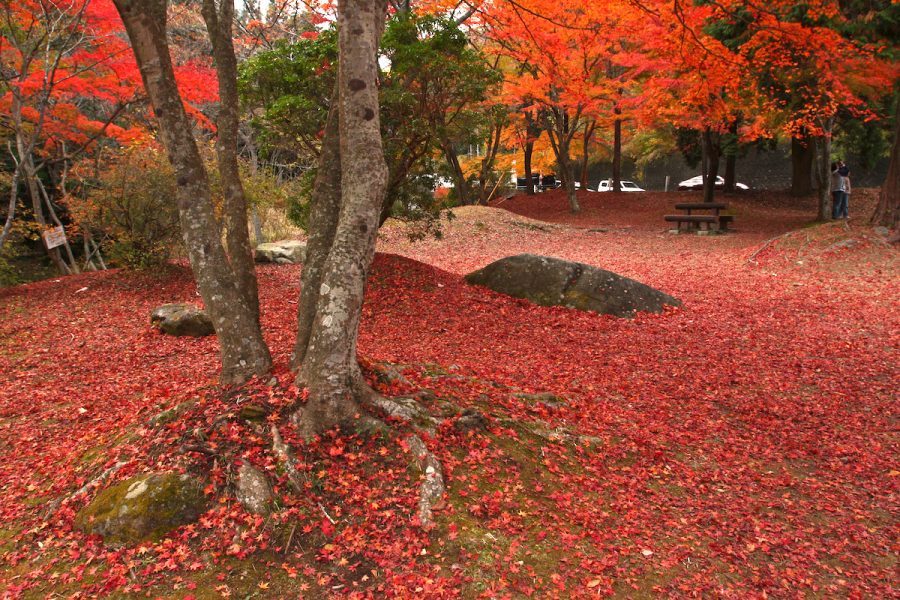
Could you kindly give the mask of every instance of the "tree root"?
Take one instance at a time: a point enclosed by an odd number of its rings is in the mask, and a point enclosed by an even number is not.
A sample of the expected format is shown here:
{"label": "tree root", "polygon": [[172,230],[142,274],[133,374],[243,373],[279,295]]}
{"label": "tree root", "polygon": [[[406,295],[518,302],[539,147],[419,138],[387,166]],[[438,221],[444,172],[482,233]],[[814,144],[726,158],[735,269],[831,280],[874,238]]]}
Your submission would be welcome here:
{"label": "tree root", "polygon": [[771,245],[777,241],[793,233],[793,231],[790,231],[783,234],[774,237],[766,241],[755,251],[748,257],[747,262],[755,264],[757,262],[756,258]]}
{"label": "tree root", "polygon": [[272,424],[271,431],[273,442],[273,450],[277,458],[281,463],[291,485],[298,494],[304,493],[301,477],[294,464],[294,457],[292,452],[288,446],[284,442],[276,425]]}
{"label": "tree root", "polygon": [[423,528],[430,528],[434,526],[433,511],[435,506],[442,498],[445,492],[445,487],[443,473],[440,461],[428,449],[426,445],[418,435],[412,434],[405,439],[416,459],[419,467],[426,476],[420,487],[418,510],[418,518]]}
{"label": "tree root", "polygon": [[98,486],[121,469],[123,467],[128,464],[128,461],[120,461],[106,469],[93,479],[85,484],[75,492],[67,497],[55,500],[48,505],[48,508],[44,515],[43,520],[47,522],[60,507],[64,503],[70,502],[78,497],[87,493],[96,486]]}
{"label": "tree root", "polygon": [[[418,516],[421,526],[427,529],[434,526],[433,508],[441,499],[445,493],[445,483],[441,464],[418,434],[414,433],[405,438],[407,443],[425,477],[420,486],[419,495]],[[415,430],[432,434],[441,421],[433,417],[412,398],[387,398],[369,387],[367,393],[361,395],[363,403],[367,406],[381,411],[390,418],[396,418],[410,423]]]}

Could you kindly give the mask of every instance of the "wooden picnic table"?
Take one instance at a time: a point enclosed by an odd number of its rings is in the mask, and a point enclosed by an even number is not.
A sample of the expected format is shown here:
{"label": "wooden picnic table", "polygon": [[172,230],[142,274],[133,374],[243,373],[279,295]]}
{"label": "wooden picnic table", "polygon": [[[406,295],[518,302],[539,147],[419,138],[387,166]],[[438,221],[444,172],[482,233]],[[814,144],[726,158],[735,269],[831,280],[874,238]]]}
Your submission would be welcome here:
{"label": "wooden picnic table", "polygon": [[[676,210],[685,211],[681,214],[664,216],[664,220],[668,222],[676,222],[677,231],[681,231],[683,224],[686,231],[714,231],[723,232],[727,231],[728,224],[733,220],[733,216],[720,214],[721,211],[727,208],[727,204],[721,203],[693,202],[691,203],[679,203],[675,205]],[[699,210],[703,214],[693,214]]]}

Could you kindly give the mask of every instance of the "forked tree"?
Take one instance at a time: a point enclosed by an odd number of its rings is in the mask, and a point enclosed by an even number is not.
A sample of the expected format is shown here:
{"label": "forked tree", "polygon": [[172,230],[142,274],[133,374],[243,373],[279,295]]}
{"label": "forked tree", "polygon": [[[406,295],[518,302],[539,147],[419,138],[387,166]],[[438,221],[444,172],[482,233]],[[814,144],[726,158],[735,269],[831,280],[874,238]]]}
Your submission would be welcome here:
{"label": "forked tree", "polygon": [[[248,293],[240,278],[250,275],[239,266],[252,262],[248,243],[229,243],[230,257],[221,240],[221,230],[211,198],[209,179],[192,132],[192,126],[177,86],[166,34],[167,0],[113,0],[125,26],[148,97],[158,120],[159,134],[175,171],[177,187],[177,201],[183,238],[193,272],[205,306],[213,322],[219,342],[222,367],[221,380],[225,383],[241,383],[255,375],[264,375],[271,370],[271,358],[260,329],[256,301],[247,301]],[[216,25],[211,31],[217,58],[227,50],[220,45],[223,36],[230,38],[231,22],[227,9],[210,9],[207,1],[205,13],[209,20],[215,16]],[[233,212],[227,220],[229,229],[242,228],[247,236],[246,203],[236,189],[227,193],[226,211]],[[228,112],[220,122],[228,127]],[[226,91],[225,99],[236,102],[236,94],[229,98]],[[222,164],[223,147],[220,143],[219,158]],[[239,236],[239,232],[232,232],[226,237]]]}
{"label": "forked tree", "polygon": [[[385,24],[386,2],[378,0],[349,0],[338,5],[339,47],[339,73],[322,144],[321,161],[312,201],[307,259],[302,273],[297,342],[292,361],[300,382],[311,391],[307,404],[295,414],[302,431],[309,435],[348,421],[360,412],[360,401],[373,398],[357,363],[357,339],[365,284],[374,255],[376,235],[387,175],[381,141],[377,81],[377,48]],[[220,242],[223,225],[216,221],[208,179],[175,80],[166,37],[166,1],[115,0],[132,44],[150,101],[158,118],[160,136],[176,171],[179,211],[185,243],[201,296],[212,318],[220,342],[223,382],[240,382],[271,370],[271,360],[259,327],[254,277],[251,289],[244,282],[251,277],[241,269],[250,256],[249,245],[238,237],[247,232],[246,205],[236,177],[226,184],[227,217],[224,226],[228,248]],[[232,3],[204,0],[203,12],[213,44],[221,90],[218,155],[223,172],[233,172],[235,109],[233,49],[230,44]]]}

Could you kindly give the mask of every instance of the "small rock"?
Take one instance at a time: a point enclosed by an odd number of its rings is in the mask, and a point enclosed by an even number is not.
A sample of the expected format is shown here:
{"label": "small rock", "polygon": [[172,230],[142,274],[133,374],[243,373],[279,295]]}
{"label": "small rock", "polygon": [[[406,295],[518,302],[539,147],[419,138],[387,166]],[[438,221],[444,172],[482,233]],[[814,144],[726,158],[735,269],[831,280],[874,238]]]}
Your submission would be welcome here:
{"label": "small rock", "polygon": [[281,241],[259,244],[256,249],[255,258],[256,262],[265,263],[288,264],[302,264],[306,256],[306,243],[298,240],[281,240]]}
{"label": "small rock", "polygon": [[882,237],[887,237],[890,233],[890,228],[883,226],[873,226],[873,232],[878,235]]}
{"label": "small rock", "polygon": [[268,478],[259,470],[247,463],[243,463],[239,469],[236,490],[236,497],[241,504],[248,512],[256,514],[268,514],[271,510],[273,495],[273,490]]}
{"label": "small rock", "polygon": [[163,305],[153,310],[151,314],[151,324],[164,333],[175,336],[184,336],[201,337],[214,334],[215,332],[212,322],[205,312],[195,306],[188,304],[175,303]]}
{"label": "small rock", "polygon": [[486,429],[488,425],[488,419],[481,413],[472,409],[465,409],[461,414],[459,418],[455,420],[453,424],[458,430],[466,432],[469,431],[482,431]]}
{"label": "small rock", "polygon": [[156,540],[177,527],[196,521],[206,508],[202,482],[190,476],[171,473],[143,474],[107,488],[77,513],[75,520],[76,527],[86,533],[100,535],[107,544],[133,544],[148,540]]}
{"label": "small rock", "polygon": [[543,393],[531,394],[524,393],[514,394],[515,397],[532,403],[544,405],[546,407],[552,409],[558,409],[568,405],[565,399],[548,392]]}
{"label": "small rock", "polygon": [[265,419],[268,413],[264,407],[257,405],[250,404],[241,407],[239,413],[240,418],[247,421],[260,421]]}

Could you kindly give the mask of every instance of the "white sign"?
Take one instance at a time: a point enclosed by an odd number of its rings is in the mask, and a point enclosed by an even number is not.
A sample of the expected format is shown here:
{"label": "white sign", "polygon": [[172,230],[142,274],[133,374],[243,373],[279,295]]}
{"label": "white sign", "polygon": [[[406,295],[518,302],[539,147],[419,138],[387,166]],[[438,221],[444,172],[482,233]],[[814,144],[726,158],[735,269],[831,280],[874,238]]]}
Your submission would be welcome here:
{"label": "white sign", "polygon": [[66,238],[63,226],[60,226],[44,231],[42,235],[46,246],[48,250],[66,244]]}

